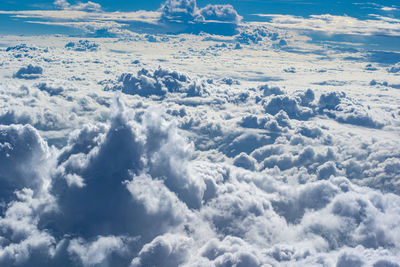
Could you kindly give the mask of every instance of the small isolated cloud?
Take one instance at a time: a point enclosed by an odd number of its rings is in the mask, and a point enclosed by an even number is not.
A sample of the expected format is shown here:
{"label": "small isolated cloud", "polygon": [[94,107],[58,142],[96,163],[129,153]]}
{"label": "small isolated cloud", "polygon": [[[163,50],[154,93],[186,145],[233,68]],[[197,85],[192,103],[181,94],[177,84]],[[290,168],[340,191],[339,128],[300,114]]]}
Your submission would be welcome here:
{"label": "small isolated cloud", "polygon": [[232,23],[240,23],[242,18],[233,7],[232,5],[212,5],[210,4],[205,7],[200,9],[199,12],[202,17],[206,21],[220,21]]}
{"label": "small isolated cloud", "polygon": [[382,6],[381,10],[390,12],[391,11],[397,11],[398,9],[394,7],[385,7],[387,6],[383,7]]}
{"label": "small isolated cloud", "polygon": [[198,10],[196,4],[196,0],[168,0],[162,5],[161,10],[161,19],[167,20],[187,22],[196,20],[198,16]]}

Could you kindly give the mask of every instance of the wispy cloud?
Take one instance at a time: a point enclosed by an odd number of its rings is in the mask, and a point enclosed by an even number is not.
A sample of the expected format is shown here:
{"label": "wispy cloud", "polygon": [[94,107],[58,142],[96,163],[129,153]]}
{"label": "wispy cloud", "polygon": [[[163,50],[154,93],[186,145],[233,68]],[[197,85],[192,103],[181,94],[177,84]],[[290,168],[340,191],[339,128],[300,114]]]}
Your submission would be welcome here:
{"label": "wispy cloud", "polygon": [[398,19],[370,14],[374,19],[363,20],[348,16],[339,16],[327,14],[323,15],[312,15],[308,18],[304,17],[289,15],[261,14],[256,14],[257,16],[270,18],[272,20],[266,24],[285,29],[300,30],[308,30],[324,32],[330,34],[347,34],[370,35],[379,35],[400,36],[400,20]]}

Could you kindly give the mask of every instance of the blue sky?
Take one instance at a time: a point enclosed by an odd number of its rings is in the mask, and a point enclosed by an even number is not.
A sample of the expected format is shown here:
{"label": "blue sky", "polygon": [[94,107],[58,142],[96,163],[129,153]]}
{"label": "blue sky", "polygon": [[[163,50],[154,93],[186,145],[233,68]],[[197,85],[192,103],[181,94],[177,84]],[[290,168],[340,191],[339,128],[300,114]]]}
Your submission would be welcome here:
{"label": "blue sky", "polygon": [[[227,4],[232,5],[234,10],[243,18],[241,22],[266,22],[282,28],[289,28],[293,26],[307,31],[307,35],[311,37],[314,42],[334,41],[360,43],[367,49],[377,49],[399,51],[400,41],[398,27],[400,15],[400,7],[395,0],[378,0],[361,3],[355,0],[331,0],[327,1],[311,0],[219,0],[212,1],[206,0],[197,0],[197,7],[202,8],[208,5]],[[0,0],[0,34],[21,34],[25,35],[56,34],[63,34],[73,36],[80,36],[90,34],[90,36],[101,36],[95,31],[103,26],[94,25],[98,20],[98,16],[95,12],[89,14],[93,17],[85,22],[85,16],[78,19],[72,19],[67,11],[61,16],[53,14],[49,17],[45,11],[51,10],[60,11],[60,7],[56,5],[54,1],[44,0],[35,1],[31,0],[18,1],[10,0]],[[123,12],[134,12],[142,10],[149,11],[158,11],[165,1],[155,0],[144,1],[100,0],[95,1],[101,7],[100,16],[106,16],[116,11]],[[158,23],[154,24],[157,20],[150,12],[150,19],[153,23],[147,24],[148,18],[145,23],[139,22],[135,18],[125,21],[121,18],[105,19],[102,22],[107,30],[114,27],[105,24],[111,22],[121,25],[125,23],[130,26],[117,26],[116,28],[137,32],[160,33],[175,33],[182,32],[181,25],[177,27]],[[202,31],[227,35],[235,34],[235,26],[213,25],[198,27],[189,24],[184,31],[194,33]],[[66,2],[71,6],[76,6],[87,1],[79,1],[71,0]],[[277,14],[291,17],[258,16],[254,14]],[[339,16],[337,22],[334,17],[330,17],[326,25],[323,15]],[[77,22],[86,24],[83,28],[72,24]],[[39,16],[33,12],[39,11]],[[281,21],[287,22],[282,25]],[[350,21],[345,22],[349,17]],[[296,18],[301,18],[299,22]]]}
{"label": "blue sky", "polygon": [[[287,14],[298,15],[324,14],[341,15],[347,15],[359,18],[365,17],[372,12],[377,13],[384,13],[378,9],[383,6],[390,7],[399,5],[398,0],[376,0],[372,1],[342,0],[329,0],[325,1],[317,0],[217,0],[213,1],[207,0],[197,0],[197,6],[202,7],[208,4],[231,4],[242,16],[246,17],[252,14],[257,13]],[[109,0],[92,1],[98,3],[107,11],[126,11],[149,10],[155,10],[159,8],[164,1],[156,0],[139,1]],[[36,10],[41,9],[45,10],[54,8],[53,1],[43,0],[24,0],[20,1],[10,0],[0,0],[0,10]],[[394,17],[399,17],[399,10],[391,12]],[[73,4],[79,2],[73,0],[69,3]]]}
{"label": "blue sky", "polygon": [[[197,7],[201,8],[209,4],[231,4],[239,15],[243,17],[243,22],[270,22],[274,18],[257,16],[253,14],[272,14],[291,15],[292,21],[297,15],[306,19],[313,15],[323,15],[327,14],[338,16],[355,18],[359,21],[373,20],[385,21],[387,27],[391,28],[393,24],[397,24],[400,17],[400,7],[395,0],[378,0],[361,3],[355,0],[331,0],[327,1],[313,0],[219,0],[213,1],[205,0],[197,0]],[[29,15],[25,17],[16,17],[17,14],[1,14],[2,11],[33,11],[58,10],[53,1],[45,0],[36,1],[32,0],[17,1],[11,0],[0,0],[0,34],[22,34],[26,35],[51,34],[81,35],[86,33],[80,27],[72,27],[66,23],[59,23],[68,20],[68,13],[61,21],[57,15],[50,19],[44,15],[40,17]],[[318,33],[311,36],[314,41],[328,40],[360,42],[368,46],[394,50],[398,51],[399,43],[398,33],[390,34],[386,32],[368,33],[368,37],[360,37],[356,34],[348,35],[345,30],[347,26],[343,25],[344,31],[325,34]],[[107,14],[115,11],[128,12],[143,10],[150,11],[158,10],[165,1],[155,0],[141,1],[103,0],[94,1],[101,6],[101,14]],[[148,26],[129,21],[129,30],[143,32]],[[87,1],[66,1],[72,6]],[[86,23],[90,28],[90,23],[97,20],[95,15],[92,20]],[[335,27],[336,22],[332,22],[330,27]],[[161,32],[168,32],[168,29],[161,29]],[[217,32],[223,34],[225,28]],[[387,21],[396,18],[397,22]],[[152,31],[158,27],[151,26]],[[317,30],[321,27],[313,25]],[[26,23],[28,22],[42,22],[40,23]],[[80,20],[69,20],[75,22]],[[118,24],[121,21],[115,20]],[[291,26],[288,24],[283,27]]]}

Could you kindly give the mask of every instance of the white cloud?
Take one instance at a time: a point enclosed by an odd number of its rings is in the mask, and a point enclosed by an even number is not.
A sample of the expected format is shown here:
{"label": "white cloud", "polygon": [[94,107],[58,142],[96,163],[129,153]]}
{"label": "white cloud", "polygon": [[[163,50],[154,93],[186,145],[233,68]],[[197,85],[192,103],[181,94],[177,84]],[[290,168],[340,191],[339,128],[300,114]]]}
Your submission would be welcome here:
{"label": "white cloud", "polygon": [[14,77],[21,79],[35,79],[39,78],[43,71],[42,67],[38,66],[36,66],[28,65],[27,67],[23,67],[18,70],[15,74]]}
{"label": "white cloud", "polygon": [[312,15],[308,18],[296,16],[288,15],[258,14],[258,16],[271,18],[272,21],[264,24],[284,29],[299,30],[310,30],[320,32],[324,32],[328,34],[345,34],[368,35],[378,35],[382,34],[392,36],[400,36],[400,31],[399,20],[394,18],[372,15],[376,19],[369,19],[363,20],[348,16],[340,16],[327,14],[323,15]]}
{"label": "white cloud", "polygon": [[131,267],[152,266],[164,266],[168,267],[177,266],[186,262],[190,256],[189,250],[193,242],[193,241],[183,235],[179,235],[165,234],[166,235],[161,235],[156,238],[150,243],[146,244],[139,253],[137,257],[132,260]]}
{"label": "white cloud", "polygon": [[77,4],[73,5],[71,5],[68,1],[64,0],[56,0],[54,3],[55,6],[61,9],[66,10],[72,10],[89,11],[87,12],[96,11],[101,11],[102,8],[100,4],[94,2],[88,1],[87,3],[79,2]]}
{"label": "white cloud", "polygon": [[[207,27],[207,23],[228,24],[234,24],[233,29],[242,19],[231,5],[209,5],[201,9],[197,8],[195,0],[167,0],[158,11],[146,11],[142,10],[134,12],[107,12],[103,11],[100,4],[90,1],[86,3],[80,2],[74,5],[65,0],[55,0],[54,5],[60,10],[50,10],[0,11],[0,14],[4,14],[25,19],[32,18],[36,20],[25,20],[29,23],[52,25],[57,25],[78,28],[90,33],[94,33],[99,30],[107,30],[114,34],[121,35],[132,34],[132,30],[141,25],[146,24],[150,32],[156,32],[181,31],[183,26],[190,32],[197,32],[214,30],[213,27]],[[227,29],[230,35],[232,29],[221,26],[221,34]],[[182,24],[176,28],[167,22]]]}
{"label": "white cloud", "polygon": [[218,22],[239,23],[242,18],[231,5],[214,5],[210,4],[205,7],[199,9],[197,6],[196,0],[167,0],[163,5],[161,9],[161,18],[165,20],[188,22],[214,21]]}
{"label": "white cloud", "polygon": [[212,5],[210,4],[205,7],[200,9],[199,11],[202,17],[203,17],[205,21],[219,21],[235,23],[240,23],[242,18],[233,7],[232,5]]}
{"label": "white cloud", "polygon": [[128,249],[124,243],[124,238],[112,236],[100,236],[94,241],[89,243],[80,238],[71,240],[68,246],[68,253],[72,254],[77,256],[84,266],[109,265],[108,260],[113,254],[122,255],[128,252]]}
{"label": "white cloud", "polygon": [[[8,194],[0,203],[0,265],[120,266],[175,265],[193,266],[244,265],[336,265],[363,262],[368,266],[399,263],[399,190],[399,127],[398,90],[389,90],[383,83],[397,84],[398,74],[388,71],[397,64],[379,65],[375,71],[365,70],[367,63],[342,59],[350,54],[330,47],[321,52],[322,45],[310,45],[307,39],[265,26],[249,28],[242,36],[180,35],[157,35],[135,34],[126,39],[110,38],[85,38],[86,42],[79,38],[61,36],[44,38],[19,36],[3,36],[0,42],[9,45],[0,50],[0,87],[1,123],[9,125],[0,127],[0,152],[11,157],[0,157],[0,180]],[[113,92],[104,90],[106,85],[115,86],[122,73],[128,73],[133,84],[118,89],[132,89],[136,94],[120,94],[111,105]],[[12,78],[13,74],[30,64],[43,67],[43,74],[35,80]],[[161,97],[142,90],[155,89],[140,79],[160,84],[166,93]],[[193,81],[204,83],[204,94],[187,95]],[[281,39],[287,40],[289,49],[302,47],[304,54],[273,47]],[[97,45],[101,48],[94,52],[75,51],[64,46],[71,42],[85,49]],[[367,54],[360,51],[355,54],[368,60]],[[373,86],[368,83],[374,78],[379,82]],[[261,40],[253,42],[252,33]],[[242,40],[241,49],[233,49]],[[284,72],[291,66],[296,72]]]}
{"label": "white cloud", "polygon": [[209,94],[206,89],[205,82],[201,81],[193,81],[188,75],[165,69],[159,67],[157,70],[153,71],[142,68],[135,76],[129,73],[122,74],[115,85],[106,85],[105,90],[121,91],[126,94],[138,95],[146,97],[154,95],[162,97],[169,93],[184,93],[189,97],[201,96]]}
{"label": "white cloud", "polygon": [[[107,124],[89,125],[72,135],[68,145],[59,152],[57,169],[46,169],[52,177],[51,187],[40,196],[35,196],[38,188],[22,189],[6,209],[0,222],[13,233],[20,232],[23,238],[18,241],[7,235],[8,244],[1,249],[3,263],[11,262],[24,264],[45,259],[51,262],[61,260],[72,265],[82,263],[85,267],[100,264],[114,265],[118,262],[134,266],[187,264],[192,265],[232,265],[237,264],[252,265],[304,262],[311,262],[318,257],[322,261],[344,263],[360,261],[371,264],[380,261],[394,262],[399,249],[395,241],[400,237],[399,210],[400,197],[393,194],[383,194],[368,188],[358,187],[345,178],[336,176],[330,169],[335,164],[328,161],[316,169],[323,180],[293,186],[269,175],[234,167],[228,164],[218,164],[192,160],[192,148],[178,132],[175,125],[164,120],[158,111],[150,110],[141,116],[123,105],[120,97],[115,99],[113,118]],[[368,257],[362,253],[378,253],[384,249],[384,256]],[[18,244],[19,253],[15,254],[8,253]],[[71,182],[72,176],[78,176],[80,182]],[[30,249],[24,251],[25,243]]]}

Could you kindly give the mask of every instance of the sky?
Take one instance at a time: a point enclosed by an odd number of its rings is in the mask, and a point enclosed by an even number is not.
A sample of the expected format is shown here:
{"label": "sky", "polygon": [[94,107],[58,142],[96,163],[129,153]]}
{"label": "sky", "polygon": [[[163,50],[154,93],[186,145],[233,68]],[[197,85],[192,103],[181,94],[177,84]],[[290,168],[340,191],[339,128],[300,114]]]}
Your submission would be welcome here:
{"label": "sky", "polygon": [[[320,1],[314,0],[307,1],[293,0],[220,0],[212,1],[200,0],[196,2],[200,6],[204,6],[208,4],[232,4],[241,15],[248,16],[257,13],[288,14],[299,15],[321,14],[346,15],[358,17],[365,16],[371,11],[373,7],[365,3],[372,3],[376,8],[383,7],[393,7],[399,4],[394,0],[389,0],[371,1],[367,2],[346,0],[341,1],[335,0]],[[139,1],[117,1],[94,1],[101,5],[107,11],[126,11],[149,10],[157,10],[164,2],[159,0]],[[2,0],[2,10],[19,10],[54,9],[53,1],[33,1],[29,0],[17,1]],[[80,1],[70,1],[72,4]],[[399,13],[393,11],[394,16]]]}
{"label": "sky", "polygon": [[240,1],[167,0],[163,1],[0,1],[0,266],[101,267],[263,267],[267,266],[376,267],[400,267],[400,79],[400,5],[395,1],[370,1],[362,3],[347,1]]}
{"label": "sky", "polygon": [[[300,16],[307,17],[311,15],[321,15],[326,14],[344,16],[348,16],[360,19],[366,19],[371,18],[371,14],[385,16],[395,19],[400,18],[400,9],[397,1],[393,0],[385,0],[364,2],[349,0],[344,0],[340,1],[334,0],[325,1],[313,0],[304,1],[292,0],[247,0],[241,1],[237,0],[213,1],[200,0],[196,2],[198,7],[203,7],[209,4],[229,4],[233,6],[241,16],[243,16],[245,21],[260,21],[260,17],[254,14],[278,14]],[[162,6],[163,1],[151,0],[147,1],[94,1],[99,4],[104,12],[112,12],[117,11],[124,12],[144,10],[149,11],[156,11]],[[12,31],[20,33],[35,32],[45,34],[46,31],[51,32],[57,31],[69,34],[68,30],[63,28],[53,29],[48,27],[27,25],[23,23],[24,19],[17,19],[7,15],[1,15],[0,18],[3,23],[0,29],[0,33],[8,33]],[[53,10],[58,8],[53,1],[32,1],[28,0],[18,1],[1,0],[1,10],[6,11],[37,10]],[[70,1],[71,5],[79,3],[79,1]]]}

